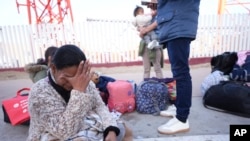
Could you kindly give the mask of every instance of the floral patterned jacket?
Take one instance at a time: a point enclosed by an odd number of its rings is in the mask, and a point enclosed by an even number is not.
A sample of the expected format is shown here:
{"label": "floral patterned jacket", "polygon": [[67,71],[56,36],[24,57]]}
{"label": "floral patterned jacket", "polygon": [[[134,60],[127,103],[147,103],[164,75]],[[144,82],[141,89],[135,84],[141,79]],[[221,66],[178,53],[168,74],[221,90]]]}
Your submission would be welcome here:
{"label": "floral patterned jacket", "polygon": [[50,85],[48,77],[46,77],[32,86],[29,96],[29,102],[28,106],[31,119],[30,122],[29,135],[27,141],[52,141],[70,140],[74,141],[93,140],[102,140],[103,136],[103,131],[109,126],[117,126],[116,120],[114,120],[108,109],[103,102],[98,92],[95,87],[94,83],[91,81],[85,93],[74,90],[71,91],[71,96],[68,103],[66,103],[56,90]]}

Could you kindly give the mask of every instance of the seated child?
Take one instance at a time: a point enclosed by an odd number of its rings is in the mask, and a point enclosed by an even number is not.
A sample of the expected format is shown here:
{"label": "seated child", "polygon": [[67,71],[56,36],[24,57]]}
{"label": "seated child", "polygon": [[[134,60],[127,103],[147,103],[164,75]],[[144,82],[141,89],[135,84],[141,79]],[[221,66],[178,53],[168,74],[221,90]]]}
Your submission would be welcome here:
{"label": "seated child", "polygon": [[101,92],[101,96],[105,104],[107,104],[108,100],[109,93],[107,89],[107,86],[108,82],[112,82],[117,81],[114,78],[106,76],[101,75],[96,72],[95,72],[93,76],[92,75],[92,80],[95,84],[97,89]]}

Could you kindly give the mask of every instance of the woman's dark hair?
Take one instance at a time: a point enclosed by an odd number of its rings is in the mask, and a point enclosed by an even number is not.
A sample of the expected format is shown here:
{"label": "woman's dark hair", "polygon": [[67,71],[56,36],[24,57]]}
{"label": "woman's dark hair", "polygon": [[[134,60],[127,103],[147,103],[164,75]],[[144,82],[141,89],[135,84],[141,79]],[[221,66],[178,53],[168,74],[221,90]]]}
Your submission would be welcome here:
{"label": "woman's dark hair", "polygon": [[135,8],[133,13],[134,17],[136,17],[140,9],[144,10],[143,9],[143,8],[139,6],[135,6],[137,7]]}
{"label": "woman's dark hair", "polygon": [[38,58],[36,64],[39,65],[47,65],[47,64],[43,58],[39,58],[39,60]]}
{"label": "woman's dark hair", "polygon": [[65,68],[73,66],[77,66],[79,65],[81,61],[86,61],[86,57],[84,53],[80,49],[80,48],[74,45],[69,44],[59,47],[58,49],[54,55],[52,61],[56,68],[60,70]]}
{"label": "woman's dark hair", "polygon": [[47,48],[45,52],[45,62],[47,66],[48,62],[49,56],[53,57],[53,56],[57,50],[58,48],[59,47],[51,46]]}

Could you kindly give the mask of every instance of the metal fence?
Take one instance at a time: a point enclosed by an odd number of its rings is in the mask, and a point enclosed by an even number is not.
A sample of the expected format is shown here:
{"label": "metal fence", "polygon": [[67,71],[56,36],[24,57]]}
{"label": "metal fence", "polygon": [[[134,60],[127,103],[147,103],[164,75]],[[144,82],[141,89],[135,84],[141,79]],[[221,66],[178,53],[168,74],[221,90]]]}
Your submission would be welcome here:
{"label": "metal fence", "polygon": [[[23,67],[26,63],[35,62],[39,58],[43,58],[45,49],[50,46],[60,46],[64,44],[74,44],[78,46],[82,49],[93,64],[121,63],[139,61],[142,59],[138,55],[138,45],[140,39],[136,30],[131,23],[131,21],[125,20],[86,19],[88,20],[79,23],[67,24],[52,24],[30,25],[2,26],[0,28],[0,69],[7,68],[14,68]],[[224,15],[220,16],[216,15],[200,15],[198,28],[197,39],[191,43],[191,51],[190,58],[194,58],[211,57],[225,51],[231,51],[250,50],[250,14],[231,14],[229,15]],[[164,56],[167,60],[167,52],[164,50]]]}

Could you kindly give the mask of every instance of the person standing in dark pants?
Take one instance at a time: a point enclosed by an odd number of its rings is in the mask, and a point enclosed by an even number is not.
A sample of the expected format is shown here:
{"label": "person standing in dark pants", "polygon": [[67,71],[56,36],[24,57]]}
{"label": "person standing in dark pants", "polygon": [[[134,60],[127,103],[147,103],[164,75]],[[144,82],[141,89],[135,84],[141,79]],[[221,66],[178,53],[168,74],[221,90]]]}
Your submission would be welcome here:
{"label": "person standing in dark pants", "polygon": [[[173,134],[183,132],[189,130],[189,126],[188,117],[190,112],[192,97],[192,79],[190,73],[189,63],[190,45],[192,41],[196,38],[198,23],[200,0],[158,0],[157,7],[158,15],[157,20],[157,24],[159,31],[159,40],[160,44],[163,44],[167,51],[171,67],[172,74],[176,81],[177,97],[174,105],[170,106],[166,111],[162,111],[161,114],[163,116],[173,116],[173,118],[166,123],[158,127],[158,132],[164,134]],[[150,27],[141,32],[142,35],[146,33],[151,30]]]}

